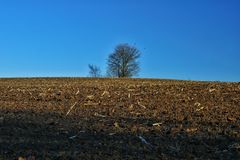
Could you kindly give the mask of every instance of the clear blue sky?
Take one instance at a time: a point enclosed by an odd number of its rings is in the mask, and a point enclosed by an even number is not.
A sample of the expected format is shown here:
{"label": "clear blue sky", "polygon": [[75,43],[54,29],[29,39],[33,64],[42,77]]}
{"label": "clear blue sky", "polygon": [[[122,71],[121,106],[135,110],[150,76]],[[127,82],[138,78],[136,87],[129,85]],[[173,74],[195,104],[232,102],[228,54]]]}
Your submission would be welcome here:
{"label": "clear blue sky", "polygon": [[88,64],[95,64],[101,67],[103,74],[105,71],[107,58],[117,44],[122,43],[135,44],[143,53],[140,60],[141,66],[141,71],[138,77],[202,80],[240,81],[240,0],[234,0],[119,0],[0,0],[0,77],[53,76],[88,76]]}

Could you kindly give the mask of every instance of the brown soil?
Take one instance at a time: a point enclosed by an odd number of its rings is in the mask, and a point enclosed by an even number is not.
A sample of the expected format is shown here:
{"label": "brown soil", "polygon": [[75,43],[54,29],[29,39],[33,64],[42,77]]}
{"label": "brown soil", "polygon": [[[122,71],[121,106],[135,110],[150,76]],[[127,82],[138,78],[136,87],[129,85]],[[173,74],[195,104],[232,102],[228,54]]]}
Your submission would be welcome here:
{"label": "brown soil", "polygon": [[37,79],[0,79],[0,160],[7,159],[129,159],[240,159],[240,83],[201,82],[185,81],[138,79],[101,79],[79,78],[41,78]]}

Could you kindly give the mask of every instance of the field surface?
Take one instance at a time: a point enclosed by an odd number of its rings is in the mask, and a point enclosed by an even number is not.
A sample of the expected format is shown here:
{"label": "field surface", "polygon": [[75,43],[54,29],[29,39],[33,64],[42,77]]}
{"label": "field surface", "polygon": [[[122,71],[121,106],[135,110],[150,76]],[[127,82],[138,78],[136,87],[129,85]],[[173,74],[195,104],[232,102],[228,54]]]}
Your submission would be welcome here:
{"label": "field surface", "polygon": [[25,159],[103,159],[200,159],[240,159],[240,83],[202,82],[186,81],[139,79],[101,79],[79,78],[33,78],[31,79],[0,79],[0,160]]}

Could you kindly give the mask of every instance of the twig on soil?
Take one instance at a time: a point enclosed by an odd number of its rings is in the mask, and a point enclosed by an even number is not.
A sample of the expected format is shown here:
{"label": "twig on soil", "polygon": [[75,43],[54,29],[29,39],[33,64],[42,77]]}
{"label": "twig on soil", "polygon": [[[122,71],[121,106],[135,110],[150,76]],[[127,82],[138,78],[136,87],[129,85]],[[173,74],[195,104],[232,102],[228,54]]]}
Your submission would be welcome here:
{"label": "twig on soil", "polygon": [[109,136],[112,136],[116,134],[117,133],[109,133]]}
{"label": "twig on soil", "polygon": [[36,97],[34,96],[33,95],[29,90],[28,92],[32,98],[33,97],[36,101]]}
{"label": "twig on soil", "polygon": [[203,107],[196,109],[197,112],[203,110],[205,108]]}
{"label": "twig on soil", "polygon": [[77,102],[75,102],[74,105],[72,105],[66,114],[66,116],[69,114],[74,107],[75,105],[76,107]]}
{"label": "twig on soil", "polygon": [[79,92],[79,88],[78,91],[74,94],[77,95],[78,95],[80,91]]}
{"label": "twig on soil", "polygon": [[99,103],[95,103],[87,102],[89,103],[85,103],[82,105],[87,106],[95,106],[99,105]]}
{"label": "twig on soil", "polygon": [[209,91],[210,93],[216,91],[216,89],[209,89]]}
{"label": "twig on soil", "polygon": [[145,109],[146,109],[146,106],[142,105],[139,101],[138,104],[138,105]]}
{"label": "twig on soil", "polygon": [[151,125],[155,126],[159,126],[163,124],[160,122],[158,123],[154,123]]}
{"label": "twig on soil", "polygon": [[143,143],[152,149],[155,148],[141,136],[138,136],[138,137],[141,141]]}
{"label": "twig on soil", "polygon": [[69,139],[74,139],[78,136],[76,135],[69,137]]}
{"label": "twig on soil", "polygon": [[93,100],[94,99],[94,95],[88,95],[87,98],[89,100]]}
{"label": "twig on soil", "polygon": [[101,118],[105,118],[106,116],[98,113],[94,113],[94,116],[101,117]]}
{"label": "twig on soil", "polygon": [[197,107],[201,106],[201,103],[197,102],[193,104],[195,105],[193,106],[197,106]]}
{"label": "twig on soil", "polygon": [[110,93],[108,91],[104,91],[101,96],[105,96],[105,95],[109,96]]}
{"label": "twig on soil", "polygon": [[196,132],[198,129],[199,128],[187,128],[186,131],[188,133]]}
{"label": "twig on soil", "polygon": [[86,133],[84,132],[86,131],[82,130],[78,132],[79,133],[73,136],[69,137],[69,139],[74,139],[79,136],[80,133]]}

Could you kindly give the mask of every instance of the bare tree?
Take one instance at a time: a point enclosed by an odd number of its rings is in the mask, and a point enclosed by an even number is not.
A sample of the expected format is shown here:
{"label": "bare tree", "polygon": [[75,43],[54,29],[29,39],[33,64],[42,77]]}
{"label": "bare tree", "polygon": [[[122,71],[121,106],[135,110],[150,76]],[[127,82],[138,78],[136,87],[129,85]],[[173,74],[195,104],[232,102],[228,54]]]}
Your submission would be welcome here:
{"label": "bare tree", "polygon": [[92,77],[101,77],[101,72],[100,68],[95,65],[90,64],[88,65],[89,69],[89,76]]}
{"label": "bare tree", "polygon": [[109,55],[107,63],[108,66],[107,71],[107,75],[111,77],[131,77],[137,75],[140,69],[139,66],[139,62],[138,64],[137,60],[140,56],[140,52],[136,47],[128,45],[129,44],[120,44],[116,46],[115,51],[111,54]]}

